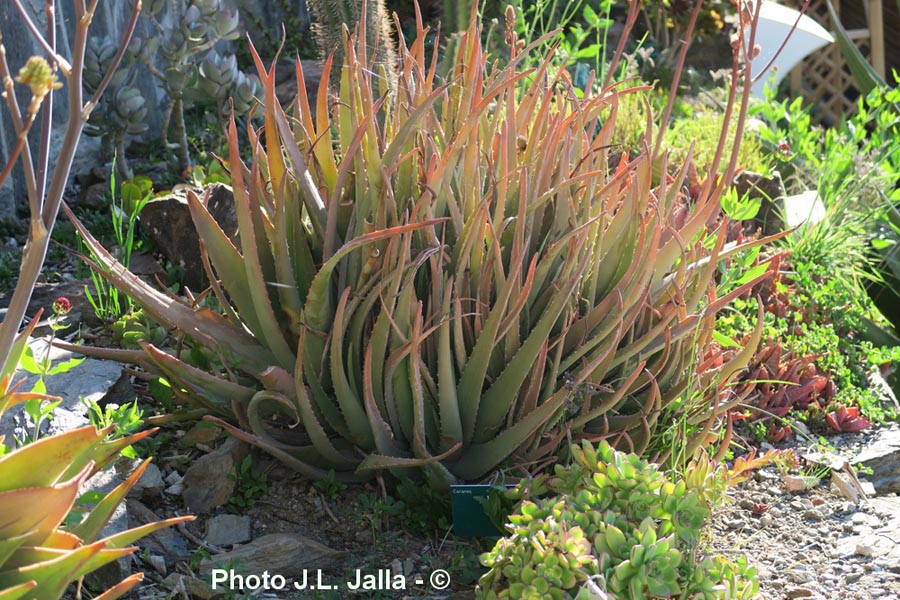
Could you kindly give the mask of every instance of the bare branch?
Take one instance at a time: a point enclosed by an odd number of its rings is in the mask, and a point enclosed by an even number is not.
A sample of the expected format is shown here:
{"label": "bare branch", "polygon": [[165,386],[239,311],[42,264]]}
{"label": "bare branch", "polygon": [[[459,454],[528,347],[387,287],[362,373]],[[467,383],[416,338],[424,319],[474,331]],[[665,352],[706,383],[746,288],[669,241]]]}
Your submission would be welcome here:
{"label": "bare branch", "polygon": [[59,65],[60,69],[67,78],[71,70],[71,64],[51,47],[49,43],[40,32],[22,5],[20,0],[11,0],[17,10],[34,38],[52,60]]}

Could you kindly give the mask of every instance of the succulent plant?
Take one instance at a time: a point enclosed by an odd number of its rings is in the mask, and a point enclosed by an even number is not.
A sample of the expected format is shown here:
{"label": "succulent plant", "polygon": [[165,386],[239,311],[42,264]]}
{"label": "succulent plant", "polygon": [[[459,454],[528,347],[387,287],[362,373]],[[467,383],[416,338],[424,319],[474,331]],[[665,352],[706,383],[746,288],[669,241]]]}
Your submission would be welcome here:
{"label": "succulent plant", "polygon": [[[115,150],[119,173],[125,178],[130,178],[132,174],[125,151],[125,143],[127,135],[140,135],[148,130],[144,120],[147,112],[146,101],[141,91],[134,85],[136,73],[130,64],[116,70],[109,82],[108,93],[103,96],[99,105],[92,113],[85,127],[85,134],[101,137],[109,155]],[[116,46],[109,37],[100,38],[92,37],[86,46],[84,69],[84,86],[87,91],[93,93],[107,72],[117,50]]]}
{"label": "succulent plant", "polygon": [[700,533],[711,512],[700,488],[668,480],[655,466],[632,454],[628,455],[615,451],[604,441],[596,449],[586,442],[572,448],[573,463],[568,466],[556,465],[553,478],[522,482],[510,495],[523,497],[517,510],[509,518],[509,535],[498,541],[492,550],[482,556],[482,563],[490,569],[481,579],[475,597],[484,600],[523,598],[583,599],[602,597],[629,599],[662,597],[727,598],[753,598],[758,588],[755,572],[744,564],[706,557],[694,562]]}
{"label": "succulent plant", "polygon": [[[61,597],[70,583],[103,566],[135,551],[134,542],[158,529],[193,519],[193,517],[181,517],[149,524],[99,539],[102,531],[118,506],[146,469],[149,459],[127,479],[77,518],[73,510],[85,482],[116,458],[121,450],[153,432],[149,431],[108,441],[113,428],[98,429],[88,426],[48,437],[0,455],[0,558],[0,596],[6,600],[54,600]],[[12,375],[4,372],[0,381],[0,419],[6,410],[19,403],[32,399],[54,399],[40,394],[19,392],[18,385],[11,385]],[[142,580],[142,572],[128,577],[97,597],[107,600],[118,598]],[[14,351],[20,357],[24,348],[24,337],[19,339]],[[4,449],[0,435],[0,451]],[[26,337],[33,326],[23,333]]]}
{"label": "succulent plant", "polygon": [[[243,163],[234,119],[229,128],[230,162],[240,240],[234,244],[217,226],[200,198],[189,194],[189,206],[210,264],[210,279],[225,314],[195,308],[162,295],[123,268],[80,227],[108,279],[135,300],[157,322],[185,333],[185,348],[202,349],[213,357],[202,370],[150,344],[141,352],[78,348],[82,352],[135,362],[166,377],[183,396],[200,403],[236,435],[263,448],[308,476],[360,480],[383,468],[402,473],[421,468],[434,486],[482,478],[506,459],[536,460],[553,452],[566,435],[615,438],[624,447],[643,452],[662,417],[681,418],[698,428],[686,443],[689,457],[735,401],[718,393],[751,356],[762,330],[729,360],[699,360],[695,347],[710,342],[715,312],[755,284],[765,273],[723,296],[717,295],[716,262],[743,246],[726,247],[719,198],[723,188],[717,171],[688,198],[684,183],[692,162],[667,167],[665,157],[614,155],[617,92],[613,87],[583,98],[546,76],[550,56],[535,73],[518,71],[515,49],[509,64],[488,74],[475,19],[462,39],[461,60],[445,85],[436,81],[436,65],[425,59],[425,30],[401,54],[397,91],[381,95],[382,81],[367,67],[365,40],[347,45],[338,103],[329,104],[326,75],[319,90],[314,120],[298,63],[297,121],[289,120],[274,96],[275,67],[267,71],[253,51],[264,90],[264,126],[247,128],[252,163]],[[611,107],[613,115],[598,128],[598,116]],[[683,397],[700,397],[688,412]]]}
{"label": "succulent plant", "polygon": [[312,29],[315,34],[318,47],[324,58],[334,55],[333,63],[335,67],[331,73],[331,83],[336,89],[340,84],[341,72],[344,62],[345,28],[352,34],[358,26],[366,41],[367,55],[384,70],[382,74],[393,83],[396,55],[393,31],[384,0],[308,0],[308,4],[315,18]]}
{"label": "succulent plant", "polygon": [[[230,97],[234,98],[234,109],[238,115],[245,115],[253,108],[259,89],[257,79],[239,72],[234,54],[224,53],[218,48],[219,42],[234,40],[240,36],[239,12],[225,0],[162,0],[145,3],[142,17],[153,34],[134,38],[128,52],[129,66],[117,72],[111,85],[114,89],[121,88],[118,99],[110,98],[95,113],[90,132],[96,135],[109,135],[115,142],[120,166],[124,164],[124,136],[144,133],[145,102],[134,85],[133,63],[138,60],[160,83],[168,98],[162,129],[163,147],[169,147],[169,132],[175,136],[174,148],[178,151],[179,166],[182,171],[190,165],[190,152],[187,140],[184,119],[185,102],[215,105],[217,117],[224,114]],[[117,50],[108,39],[93,40],[85,59],[86,88],[100,81],[106,71],[105,66]],[[177,27],[165,27],[161,21],[164,13],[171,11],[167,17],[176,21]],[[131,172],[123,171],[124,177],[129,178]]]}

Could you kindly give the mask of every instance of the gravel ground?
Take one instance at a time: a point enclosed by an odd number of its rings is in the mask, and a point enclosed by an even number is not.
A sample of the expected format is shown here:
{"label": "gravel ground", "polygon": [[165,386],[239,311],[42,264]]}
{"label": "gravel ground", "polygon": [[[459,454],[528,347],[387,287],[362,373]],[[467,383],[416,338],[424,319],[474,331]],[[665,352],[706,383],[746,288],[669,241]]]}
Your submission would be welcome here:
{"label": "gravel ground", "polygon": [[[894,494],[861,499],[858,504],[850,501],[831,484],[828,469],[807,462],[799,467],[802,475],[825,475],[819,484],[797,492],[788,491],[783,476],[772,466],[757,471],[751,479],[730,492],[731,502],[717,514],[712,525],[712,551],[728,555],[744,553],[759,572],[761,598],[769,599],[796,598],[844,599],[900,598],[900,498]],[[830,440],[835,453],[851,461],[875,436],[875,431],[865,434],[839,436]],[[895,424],[884,429],[900,433],[900,428]],[[815,449],[796,448],[798,455]],[[865,483],[865,475],[860,473],[859,479]]]}

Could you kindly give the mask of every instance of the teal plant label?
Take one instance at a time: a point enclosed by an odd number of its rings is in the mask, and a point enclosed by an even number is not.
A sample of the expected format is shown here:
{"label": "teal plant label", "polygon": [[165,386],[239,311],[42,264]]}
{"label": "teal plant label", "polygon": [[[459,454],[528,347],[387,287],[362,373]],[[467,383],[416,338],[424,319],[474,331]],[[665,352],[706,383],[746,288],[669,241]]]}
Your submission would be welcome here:
{"label": "teal plant label", "polygon": [[485,510],[491,491],[496,490],[496,486],[488,485],[450,485],[453,528],[454,535],[469,537],[501,537],[504,533],[498,529]]}

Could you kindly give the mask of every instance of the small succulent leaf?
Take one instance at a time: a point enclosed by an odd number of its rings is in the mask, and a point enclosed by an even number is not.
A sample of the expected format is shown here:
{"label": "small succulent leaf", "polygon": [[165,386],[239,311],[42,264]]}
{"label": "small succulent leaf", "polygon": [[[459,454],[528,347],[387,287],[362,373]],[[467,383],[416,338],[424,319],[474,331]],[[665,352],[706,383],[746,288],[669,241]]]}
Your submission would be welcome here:
{"label": "small succulent leaf", "polygon": [[144,574],[140,572],[131,575],[108,589],[94,598],[93,600],[115,600],[127,593],[139,583],[143,580]]}

